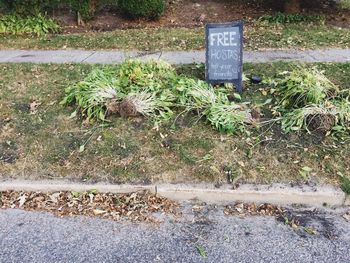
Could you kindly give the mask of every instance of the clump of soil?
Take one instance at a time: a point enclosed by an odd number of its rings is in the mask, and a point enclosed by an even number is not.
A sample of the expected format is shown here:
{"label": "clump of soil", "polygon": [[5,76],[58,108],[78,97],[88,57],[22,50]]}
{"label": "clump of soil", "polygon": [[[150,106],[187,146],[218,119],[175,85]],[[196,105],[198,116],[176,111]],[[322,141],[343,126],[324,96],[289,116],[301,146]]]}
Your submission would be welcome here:
{"label": "clump of soil", "polygon": [[119,112],[119,106],[120,108],[119,102],[115,101],[117,100],[114,100],[110,101],[107,105],[107,111],[109,115],[114,114],[120,113]]}
{"label": "clump of soil", "polygon": [[323,133],[325,133],[329,131],[334,127],[336,119],[334,118],[336,117],[330,114],[314,114],[316,115],[312,115],[308,116],[307,120],[308,128],[312,131]]}
{"label": "clump of soil", "polygon": [[119,112],[122,118],[123,117],[135,117],[139,115],[139,114],[137,110],[136,105],[132,102],[134,101],[126,99],[120,103],[119,108]]}
{"label": "clump of soil", "polygon": [[261,115],[261,110],[257,107],[253,107],[251,111],[252,118],[256,121],[258,121],[256,122],[260,121]]}

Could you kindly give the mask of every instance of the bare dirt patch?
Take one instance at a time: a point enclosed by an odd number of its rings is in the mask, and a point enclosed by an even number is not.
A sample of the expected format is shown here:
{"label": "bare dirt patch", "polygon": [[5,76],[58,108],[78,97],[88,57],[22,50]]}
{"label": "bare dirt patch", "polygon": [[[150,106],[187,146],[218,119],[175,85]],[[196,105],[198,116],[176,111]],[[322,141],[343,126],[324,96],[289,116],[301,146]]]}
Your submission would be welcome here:
{"label": "bare dirt patch", "polygon": [[[77,26],[74,14],[67,14],[66,10],[55,14],[56,18],[64,25],[65,33],[73,33],[93,31],[110,31],[116,29],[143,28],[146,27],[202,27],[205,23],[216,22],[228,22],[236,20],[243,20],[247,22],[257,19],[263,15],[272,14],[276,11],[272,10],[272,6],[276,8],[274,1],[263,1],[252,0],[248,1],[242,0],[235,1],[225,0],[172,0],[167,2],[167,8],[165,14],[157,21],[151,21],[142,19],[133,21],[128,20],[116,7],[107,7],[103,9],[97,14],[96,18],[82,26]],[[320,8],[314,7],[310,9],[304,9],[303,14],[321,14],[325,16],[327,23],[338,26],[345,27],[349,27],[350,10],[340,10],[334,6],[324,5]],[[277,4],[277,10],[279,9]]]}

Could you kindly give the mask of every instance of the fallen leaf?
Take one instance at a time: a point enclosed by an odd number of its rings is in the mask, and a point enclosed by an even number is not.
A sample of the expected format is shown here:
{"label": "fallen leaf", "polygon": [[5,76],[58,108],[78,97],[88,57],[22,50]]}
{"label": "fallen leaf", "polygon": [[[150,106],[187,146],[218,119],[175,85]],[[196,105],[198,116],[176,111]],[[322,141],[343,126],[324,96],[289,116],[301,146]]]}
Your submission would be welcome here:
{"label": "fallen leaf", "polygon": [[51,202],[56,203],[58,202],[58,198],[60,194],[59,192],[55,193],[54,193],[50,195],[49,196]]}
{"label": "fallen leaf", "polygon": [[318,232],[314,229],[310,227],[305,227],[304,230],[305,232],[311,235],[316,235],[317,233]]}
{"label": "fallen leaf", "polygon": [[84,151],[85,149],[85,145],[82,145],[79,147],[79,151],[80,153]]}
{"label": "fallen leaf", "polygon": [[238,161],[238,163],[241,167],[245,167],[245,165],[243,161]]}
{"label": "fallen leaf", "polygon": [[69,118],[70,119],[75,118],[77,115],[77,111],[73,111],[75,112],[72,112]]}
{"label": "fallen leaf", "polygon": [[32,101],[34,102],[31,102],[29,106],[30,108],[30,112],[31,114],[35,114],[37,112],[37,108],[41,105],[41,103],[36,101]]}
{"label": "fallen leaf", "polygon": [[26,201],[27,197],[26,194],[23,195],[18,198],[19,203],[19,207],[22,207]]}
{"label": "fallen leaf", "polygon": [[347,212],[347,213],[343,215],[343,217],[346,221],[350,222],[350,211]]}
{"label": "fallen leaf", "polygon": [[93,211],[94,215],[101,215],[106,213],[106,211],[98,209],[94,209]]}

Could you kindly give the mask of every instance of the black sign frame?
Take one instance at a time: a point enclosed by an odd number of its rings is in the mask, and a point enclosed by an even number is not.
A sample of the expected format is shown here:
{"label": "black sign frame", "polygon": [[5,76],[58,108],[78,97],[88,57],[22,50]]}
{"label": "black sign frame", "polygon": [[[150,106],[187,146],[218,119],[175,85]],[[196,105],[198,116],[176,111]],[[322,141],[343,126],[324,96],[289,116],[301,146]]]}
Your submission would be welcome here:
{"label": "black sign frame", "polygon": [[[235,85],[236,89],[239,92],[243,92],[242,88],[243,68],[243,29],[244,25],[243,21],[234,21],[236,22],[224,23],[212,23],[206,24],[206,32],[205,36],[206,38],[205,42],[206,46],[206,68],[205,72],[206,76],[206,81],[210,84],[232,83]],[[240,58],[239,63],[240,63],[239,67],[240,71],[238,75],[238,79],[209,79],[209,29],[214,28],[225,28],[228,27],[237,27],[239,28],[240,38]]]}

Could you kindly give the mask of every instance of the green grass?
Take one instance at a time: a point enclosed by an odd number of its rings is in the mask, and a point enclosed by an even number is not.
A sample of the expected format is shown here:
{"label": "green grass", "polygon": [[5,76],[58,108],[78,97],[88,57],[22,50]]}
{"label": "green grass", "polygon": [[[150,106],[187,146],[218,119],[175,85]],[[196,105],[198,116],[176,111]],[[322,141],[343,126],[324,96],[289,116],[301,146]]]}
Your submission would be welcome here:
{"label": "green grass", "polygon": [[344,192],[348,195],[350,195],[350,181],[349,177],[343,176],[341,179],[341,187]]}
{"label": "green grass", "polygon": [[[93,67],[115,69],[119,66],[67,65],[0,64],[0,162],[0,177],[28,178],[35,179],[70,178],[74,180],[124,182],[134,183],[147,182],[204,182],[222,183],[227,181],[227,168],[235,176],[246,182],[257,183],[284,182],[298,182],[303,179],[299,175],[299,171],[306,166],[313,169],[307,177],[315,177],[318,182],[340,184],[340,179],[336,172],[346,174],[350,169],[350,148],[347,141],[338,141],[330,137],[320,138],[316,135],[300,134],[282,134],[278,126],[259,130],[250,129],[251,134],[230,136],[219,132],[193,114],[181,117],[163,124],[158,130],[153,128],[153,124],[142,118],[123,119],[118,117],[112,117],[109,125],[92,124],[88,126],[81,120],[69,117],[74,109],[59,104],[63,97],[65,87],[82,79]],[[327,76],[338,83],[342,89],[350,89],[350,63],[343,64],[317,64],[320,68],[326,70]],[[292,64],[284,63],[272,64],[244,64],[244,68],[247,75],[257,74],[272,78],[277,72],[290,69]],[[266,101],[269,96],[264,93],[264,86],[247,84],[242,98],[257,103]],[[186,75],[203,77],[203,66],[199,65],[178,66],[178,71]],[[30,105],[34,101],[40,103],[36,111],[30,111]],[[85,145],[84,151],[79,151],[81,145]],[[168,145],[164,146],[165,139]]]}
{"label": "green grass", "polygon": [[[74,48],[85,49],[104,49],[143,50],[151,51],[160,50],[198,50],[204,48],[204,28],[149,28],[143,29],[117,30],[109,32],[103,32],[54,35],[40,38],[32,37],[21,37],[5,35],[0,36],[0,49],[55,49]],[[261,23],[257,23],[245,26],[245,49],[252,50],[264,48],[316,48],[335,47],[346,48],[350,47],[350,29],[346,28],[338,28],[324,25],[306,24],[292,24],[288,25]]]}

